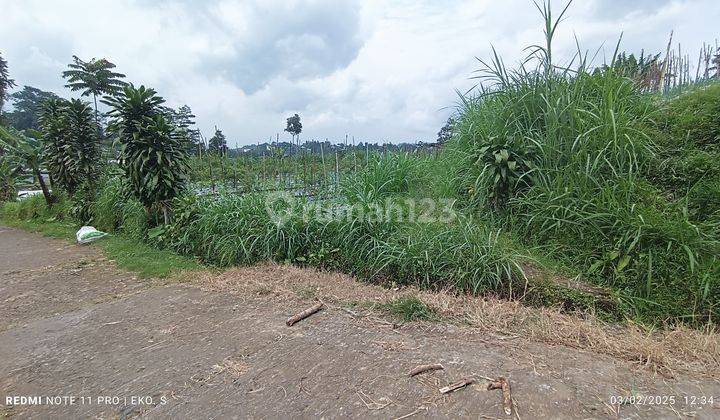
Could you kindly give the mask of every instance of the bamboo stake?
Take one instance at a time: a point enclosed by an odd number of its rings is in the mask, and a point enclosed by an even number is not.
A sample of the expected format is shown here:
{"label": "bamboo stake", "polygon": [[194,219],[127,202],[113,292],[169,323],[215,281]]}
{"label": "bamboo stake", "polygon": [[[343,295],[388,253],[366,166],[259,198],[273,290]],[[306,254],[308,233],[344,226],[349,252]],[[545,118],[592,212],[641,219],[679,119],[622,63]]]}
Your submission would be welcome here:
{"label": "bamboo stake", "polygon": [[671,44],[672,43],[673,31],[671,31],[666,51],[665,58],[661,72],[660,79],[663,84],[663,90],[665,90],[665,78],[667,71],[669,63],[669,59]]}
{"label": "bamboo stake", "polygon": [[369,166],[369,143],[366,142],[366,168],[370,167]]}
{"label": "bamboo stake", "polygon": [[357,158],[356,149],[355,136],[352,136],[352,148],[353,154],[354,168],[354,172],[357,173]]}
{"label": "bamboo stake", "polygon": [[335,170],[335,176],[336,192],[339,188],[340,175],[339,172],[339,159],[337,149],[335,152],[335,163],[336,161]]}
{"label": "bamboo stake", "polygon": [[324,154],[323,143],[320,143],[320,148],[321,160],[322,168],[323,178],[322,185],[323,183],[323,188],[327,188],[327,175],[326,171]]}

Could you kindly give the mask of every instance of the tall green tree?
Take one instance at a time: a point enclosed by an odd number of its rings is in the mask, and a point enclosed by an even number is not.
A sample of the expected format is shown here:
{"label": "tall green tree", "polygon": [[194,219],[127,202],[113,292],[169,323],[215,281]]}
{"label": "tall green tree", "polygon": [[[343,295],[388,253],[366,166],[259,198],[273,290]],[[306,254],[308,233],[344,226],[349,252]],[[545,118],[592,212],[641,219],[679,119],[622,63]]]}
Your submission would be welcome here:
{"label": "tall green tree", "polygon": [[15,86],[15,81],[9,77],[8,63],[2,56],[0,53],[0,116],[2,113],[2,111],[5,100],[7,97],[9,89]]}
{"label": "tall green tree", "polygon": [[[86,199],[91,198],[95,190],[95,183],[98,175],[100,163],[99,154],[99,144],[95,135],[96,128],[93,119],[93,111],[90,105],[86,102],[76,99],[68,101],[60,99],[51,99],[44,104],[40,118],[40,125],[45,145],[44,160],[55,186],[59,187],[68,192],[72,198],[81,189]],[[83,220],[88,218],[83,216],[86,212],[80,214]]]}
{"label": "tall green tree", "polygon": [[102,101],[111,107],[109,114],[111,118],[108,130],[116,134],[121,144],[120,164],[129,180],[135,195],[143,204],[148,212],[157,207],[163,212],[165,223],[169,221],[170,201],[184,190],[188,167],[187,154],[176,134],[176,129],[166,118],[161,107],[164,101],[153,89],[130,85],[123,88],[122,92],[114,97],[107,98]]}
{"label": "tall green tree", "polygon": [[188,105],[184,105],[177,109],[175,123],[182,136],[187,139],[188,152],[191,154],[199,154],[205,148],[199,130],[195,126],[196,124],[195,119],[196,117]]}
{"label": "tall green tree", "polygon": [[32,129],[38,130],[40,128],[39,119],[44,102],[59,98],[56,94],[33,87],[29,86],[24,86],[22,90],[11,94],[10,98],[13,104],[13,111],[5,114],[9,124],[19,130]]}
{"label": "tall green tree", "polygon": [[454,128],[456,124],[456,121],[451,115],[446,122],[440,130],[437,135],[437,144],[444,144],[452,138]]}
{"label": "tall green tree", "polygon": [[62,75],[69,82],[65,86],[69,88],[73,91],[81,91],[82,96],[93,96],[93,100],[95,113],[95,123],[99,126],[99,121],[97,105],[97,96],[107,95],[111,96],[115,94],[122,88],[128,84],[121,80],[126,75],[113,71],[116,65],[103,58],[98,60],[94,58],[87,62],[82,60],[78,56],[73,56],[73,63],[67,65],[70,69],[63,72]]}
{"label": "tall green tree", "polygon": [[222,131],[216,127],[215,132],[213,136],[208,142],[208,151],[212,153],[223,155],[227,152],[227,143],[226,138]]}
{"label": "tall green tree", "polygon": [[286,127],[284,131],[289,132],[293,138],[293,142],[297,139],[302,131],[302,125],[300,117],[297,113],[292,116],[287,118],[287,122]]}
{"label": "tall green tree", "polygon": [[184,105],[176,110],[169,107],[163,107],[163,113],[170,122],[176,127],[178,136],[184,144],[189,154],[194,155],[200,154],[204,148],[204,144],[201,138],[199,130],[195,128],[195,116],[188,105]]}

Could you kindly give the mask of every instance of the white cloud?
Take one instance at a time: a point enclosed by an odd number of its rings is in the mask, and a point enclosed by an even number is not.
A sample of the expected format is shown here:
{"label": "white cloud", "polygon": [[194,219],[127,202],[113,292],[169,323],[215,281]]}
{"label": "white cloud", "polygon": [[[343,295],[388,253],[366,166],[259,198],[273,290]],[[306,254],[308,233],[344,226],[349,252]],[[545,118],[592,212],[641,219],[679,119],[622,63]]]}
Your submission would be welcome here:
{"label": "white cloud", "polygon": [[[478,65],[474,57],[488,58],[492,43],[510,65],[523,57],[523,46],[542,41],[542,23],[531,0],[490,1],[486,0],[410,1],[257,0],[157,1],[138,0],[53,2],[0,0],[0,51],[9,61],[11,75],[18,82],[70,96],[59,74],[74,54],[84,58],[107,57],[134,83],[154,86],[171,106],[190,105],[198,117],[199,126],[206,134],[219,125],[232,143],[245,144],[264,140],[283,130],[286,116],[298,111],[304,120],[304,138],[342,139],[346,133],[363,140],[380,141],[432,140],[458,98],[454,89],[465,90],[474,84],[469,78]],[[675,40],[694,53],[704,41],[713,41],[718,36],[716,23],[720,17],[720,3],[714,0],[658,1],[587,0],[574,2],[558,34],[556,53],[568,58],[575,49],[574,34],[580,38],[583,48],[593,50],[604,42],[609,55],[622,31],[625,50],[658,52],[664,49],[670,29],[675,29]]]}

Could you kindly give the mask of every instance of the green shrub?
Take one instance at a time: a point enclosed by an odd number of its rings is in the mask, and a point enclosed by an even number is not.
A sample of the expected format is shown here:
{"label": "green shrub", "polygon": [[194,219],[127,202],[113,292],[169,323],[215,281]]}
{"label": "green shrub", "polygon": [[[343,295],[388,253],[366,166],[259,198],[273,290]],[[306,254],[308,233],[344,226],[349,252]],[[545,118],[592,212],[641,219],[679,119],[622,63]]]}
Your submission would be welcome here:
{"label": "green shrub", "polygon": [[340,193],[349,203],[368,203],[382,200],[390,196],[406,195],[411,189],[412,183],[420,179],[420,159],[403,153],[385,154],[374,159],[368,167],[344,179],[342,183]]}
{"label": "green shrub", "polygon": [[128,185],[121,177],[110,173],[101,184],[92,208],[94,225],[97,229],[106,232],[121,232],[135,239],[144,239],[146,235],[149,224],[148,216],[142,204],[130,194]]}
{"label": "green shrub", "polygon": [[17,219],[24,220],[33,219],[47,216],[47,205],[43,195],[37,194],[20,200],[16,216]]}
{"label": "green shrub", "polygon": [[720,201],[718,194],[720,187],[720,167],[717,163],[720,159],[720,97],[720,83],[714,83],[708,86],[704,86],[663,102],[663,112],[657,120],[658,138],[658,153],[648,172],[648,178],[673,200],[686,202],[690,218],[697,222],[719,221]]}
{"label": "green shrub", "polygon": [[0,216],[2,219],[13,220],[17,220],[19,213],[20,202],[13,201],[6,202],[0,203]]}

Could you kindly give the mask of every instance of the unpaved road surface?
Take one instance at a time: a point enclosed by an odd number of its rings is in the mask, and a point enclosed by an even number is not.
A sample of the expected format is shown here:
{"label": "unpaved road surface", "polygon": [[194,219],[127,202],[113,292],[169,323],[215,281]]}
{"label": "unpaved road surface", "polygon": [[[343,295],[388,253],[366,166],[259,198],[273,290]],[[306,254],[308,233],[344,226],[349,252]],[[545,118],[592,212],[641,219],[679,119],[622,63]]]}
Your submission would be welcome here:
{"label": "unpaved road surface", "polygon": [[[523,418],[720,418],[720,384],[715,380],[677,376],[669,379],[606,356],[538,343],[514,346],[510,339],[469,332],[463,326],[440,323],[410,323],[398,326],[377,317],[359,317],[333,306],[289,328],[284,324],[287,317],[311,305],[311,299],[275,299],[257,294],[243,297],[186,284],[141,280],[117,268],[96,250],[0,226],[0,417],[23,418],[295,418]],[[503,415],[500,391],[486,391],[484,376],[509,378],[519,417]],[[437,389],[463,377],[474,377],[479,383],[444,396]],[[417,364],[441,362],[445,370],[409,378],[406,373]],[[643,404],[611,405],[613,395],[647,397]],[[652,404],[648,396],[674,397],[675,405]],[[41,397],[38,404],[21,403],[22,397]],[[715,404],[701,404],[697,398],[714,396]]]}

